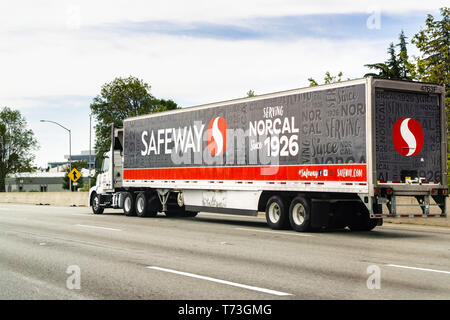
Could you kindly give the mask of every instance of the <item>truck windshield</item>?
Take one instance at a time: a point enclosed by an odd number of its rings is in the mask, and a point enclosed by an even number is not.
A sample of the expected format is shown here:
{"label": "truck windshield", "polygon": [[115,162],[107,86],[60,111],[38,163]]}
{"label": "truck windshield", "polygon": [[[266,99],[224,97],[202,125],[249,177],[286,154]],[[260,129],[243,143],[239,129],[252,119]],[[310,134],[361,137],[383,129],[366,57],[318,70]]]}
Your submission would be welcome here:
{"label": "truck windshield", "polygon": [[107,172],[109,169],[109,158],[105,158],[103,159],[102,168],[102,172]]}

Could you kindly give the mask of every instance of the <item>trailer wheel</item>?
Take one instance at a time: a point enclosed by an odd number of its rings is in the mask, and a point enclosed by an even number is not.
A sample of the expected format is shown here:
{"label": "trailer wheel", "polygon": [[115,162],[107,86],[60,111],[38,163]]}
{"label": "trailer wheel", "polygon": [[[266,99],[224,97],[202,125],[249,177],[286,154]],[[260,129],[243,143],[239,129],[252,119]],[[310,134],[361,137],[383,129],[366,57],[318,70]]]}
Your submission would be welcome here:
{"label": "trailer wheel", "polygon": [[170,218],[175,217],[179,217],[184,216],[185,212],[184,207],[180,207],[176,204],[168,204],[167,207],[167,211],[164,212],[165,216],[166,216]]}
{"label": "trailer wheel", "polygon": [[266,209],[266,221],[270,228],[275,229],[284,229],[288,227],[289,221],[286,200],[280,196],[276,195],[271,197],[267,202]]}
{"label": "trailer wheel", "polygon": [[124,198],[124,205],[123,210],[125,215],[128,216],[134,216],[136,215],[135,204],[135,198],[133,194],[129,192],[126,192]]}
{"label": "trailer wheel", "polygon": [[145,217],[149,215],[149,205],[147,195],[146,197],[145,193],[139,193],[136,198],[135,207],[136,215],[140,217]]}
{"label": "trailer wheel", "polygon": [[95,194],[91,202],[92,210],[94,214],[101,214],[104,212],[104,208],[100,206],[100,195],[96,194]]}
{"label": "trailer wheel", "polygon": [[304,197],[298,196],[292,200],[289,210],[289,218],[290,224],[293,229],[298,232],[302,232],[309,231],[311,227],[311,209],[310,200]]}
{"label": "trailer wheel", "polygon": [[199,212],[191,211],[186,211],[184,215],[184,217],[196,217],[198,213]]}
{"label": "trailer wheel", "polygon": [[147,216],[152,217],[156,217],[158,213],[158,212],[162,211],[162,206],[159,199],[157,195],[152,195],[154,196],[149,197],[147,202],[148,208],[147,212]]}

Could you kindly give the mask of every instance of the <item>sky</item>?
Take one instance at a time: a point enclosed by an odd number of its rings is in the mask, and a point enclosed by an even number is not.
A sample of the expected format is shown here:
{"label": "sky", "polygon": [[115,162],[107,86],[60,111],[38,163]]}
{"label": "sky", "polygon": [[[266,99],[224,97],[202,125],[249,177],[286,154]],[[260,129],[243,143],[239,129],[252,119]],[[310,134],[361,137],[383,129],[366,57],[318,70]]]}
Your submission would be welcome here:
{"label": "sky", "polygon": [[[39,143],[34,165],[46,168],[48,162],[62,161],[69,152],[69,137],[66,131],[51,123],[41,123],[40,119],[56,121],[72,131],[72,155],[89,149],[89,107],[94,97],[100,93],[101,86],[117,77],[136,76],[151,85],[151,93],[158,98],[171,99],[184,107],[244,97],[250,89],[260,94],[309,86],[308,78],[312,77],[321,82],[326,71],[336,74],[342,70],[344,79],[360,78],[369,71],[363,64],[386,61],[389,42],[396,42],[401,29],[410,38],[422,28],[427,14],[438,16],[440,7],[445,6],[446,1],[435,0],[423,1],[382,1],[318,0],[313,1],[275,0],[189,0],[154,0],[42,1],[7,0],[0,2],[0,108],[7,106],[21,111]],[[410,55],[419,53],[411,44],[409,50]]]}

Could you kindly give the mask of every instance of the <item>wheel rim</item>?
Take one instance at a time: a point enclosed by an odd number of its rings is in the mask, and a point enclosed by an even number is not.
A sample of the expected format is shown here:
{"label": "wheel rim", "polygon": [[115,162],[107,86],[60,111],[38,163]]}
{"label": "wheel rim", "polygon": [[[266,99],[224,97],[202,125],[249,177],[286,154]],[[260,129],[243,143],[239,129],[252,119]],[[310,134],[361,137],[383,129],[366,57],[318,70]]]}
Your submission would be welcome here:
{"label": "wheel rim", "polygon": [[278,203],[274,202],[269,206],[269,218],[272,223],[276,223],[279,221],[281,214],[281,209]]}
{"label": "wheel rim", "polygon": [[296,203],[292,210],[292,216],[295,224],[298,225],[303,225],[303,224],[305,221],[306,211],[304,207],[301,203]]}
{"label": "wheel rim", "polygon": [[94,210],[98,210],[99,206],[99,200],[97,196],[95,198],[94,196],[93,204]]}
{"label": "wheel rim", "polygon": [[129,212],[131,209],[131,199],[132,198],[128,197],[125,199],[124,206],[125,211]]}
{"label": "wheel rim", "polygon": [[137,202],[137,209],[139,213],[142,213],[144,210],[144,204],[145,206],[144,199],[141,197],[140,197]]}
{"label": "wheel rim", "polygon": [[177,196],[177,203],[179,207],[183,207],[184,206],[184,202],[183,195],[180,191]]}

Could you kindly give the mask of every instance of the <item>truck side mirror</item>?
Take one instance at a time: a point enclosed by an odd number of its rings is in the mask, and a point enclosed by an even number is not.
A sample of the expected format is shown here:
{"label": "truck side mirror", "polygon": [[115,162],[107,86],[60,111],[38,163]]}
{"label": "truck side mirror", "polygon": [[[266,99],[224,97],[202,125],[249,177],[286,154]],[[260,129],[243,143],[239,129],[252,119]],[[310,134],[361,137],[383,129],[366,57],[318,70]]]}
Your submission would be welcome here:
{"label": "truck side mirror", "polygon": [[95,171],[99,173],[101,173],[101,163],[100,159],[96,157],[95,160]]}

